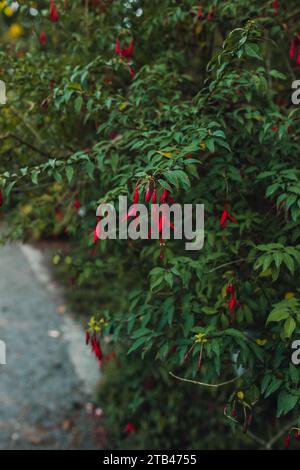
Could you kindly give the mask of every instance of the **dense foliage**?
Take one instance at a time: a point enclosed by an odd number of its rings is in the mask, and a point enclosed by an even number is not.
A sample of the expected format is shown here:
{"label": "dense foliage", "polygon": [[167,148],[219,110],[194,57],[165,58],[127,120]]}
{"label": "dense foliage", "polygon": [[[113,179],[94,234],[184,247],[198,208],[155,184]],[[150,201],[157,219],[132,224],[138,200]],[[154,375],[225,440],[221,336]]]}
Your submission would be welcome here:
{"label": "dense foliage", "polygon": [[[101,343],[103,338],[110,338],[106,351],[131,352],[182,378],[208,384],[226,384],[213,392],[219,399],[219,415],[246,431],[264,406],[270,416],[277,415],[279,433],[294,435],[299,424],[300,368],[291,363],[293,341],[300,338],[300,302],[298,280],[300,268],[300,183],[298,110],[291,102],[291,83],[296,79],[300,61],[300,14],[297,1],[221,0],[196,2],[192,0],[65,1],[45,2],[19,2],[22,7],[8,15],[2,2],[3,15],[0,77],[7,85],[8,102],[1,109],[0,162],[3,203],[1,215],[12,224],[11,239],[59,235],[72,239],[72,249],[67,261],[74,292],[82,285],[91,312],[90,332]],[[96,207],[103,201],[116,202],[121,194],[132,198],[138,183],[140,201],[144,199],[150,184],[151,195],[155,187],[159,196],[167,189],[177,203],[205,204],[205,242],[202,251],[185,251],[183,241],[141,240],[95,240]],[[166,402],[186,386],[188,390],[185,400],[189,424],[197,430],[198,422],[192,423],[193,409],[202,405],[187,398],[193,385],[169,376],[169,385],[163,388]],[[130,380],[141,383],[137,370]],[[262,419],[258,435],[266,432]]]}

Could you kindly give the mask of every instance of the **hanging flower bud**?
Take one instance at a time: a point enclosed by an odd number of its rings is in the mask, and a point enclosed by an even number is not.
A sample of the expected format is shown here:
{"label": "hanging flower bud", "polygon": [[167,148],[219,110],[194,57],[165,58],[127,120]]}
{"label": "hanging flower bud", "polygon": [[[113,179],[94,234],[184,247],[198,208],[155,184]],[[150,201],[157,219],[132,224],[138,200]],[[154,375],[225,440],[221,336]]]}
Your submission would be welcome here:
{"label": "hanging flower bud", "polygon": [[155,204],[157,203],[157,191],[155,187],[152,195],[152,203]]}
{"label": "hanging flower bud", "polygon": [[120,55],[119,56],[131,58],[133,54],[134,44],[134,42],[132,38],[131,41],[129,45],[130,46],[126,48],[124,47],[120,47],[119,37],[117,37],[115,47],[115,51],[116,55]]}
{"label": "hanging flower bud", "polygon": [[133,53],[134,45],[133,39],[132,38],[130,44],[128,48],[122,48],[121,51],[121,55],[125,57],[129,57],[128,58],[132,57]]}
{"label": "hanging flower bud", "polygon": [[78,199],[77,195],[76,194],[74,201],[74,208],[78,211],[80,209],[81,205],[79,200]]}
{"label": "hanging flower bud", "polygon": [[235,289],[232,283],[229,283],[226,288],[226,293],[229,294],[234,294],[234,291]]}
{"label": "hanging flower bud", "polygon": [[234,419],[235,418],[237,414],[236,409],[234,406],[231,413],[231,415]]}
{"label": "hanging flower bud", "polygon": [[166,200],[169,194],[169,191],[166,189],[164,189],[161,195],[160,200],[159,202],[162,203],[164,203]]}
{"label": "hanging flower bud", "polygon": [[274,9],[274,14],[275,16],[278,15],[279,5],[280,7],[279,2],[278,0],[274,0],[272,3],[273,11]]}
{"label": "hanging flower bud", "polygon": [[145,196],[145,202],[148,202],[150,200],[151,194],[151,185],[149,181],[147,188]]}
{"label": "hanging flower bud", "polygon": [[288,434],[285,438],[284,442],[284,446],[286,450],[289,449],[290,443],[290,434]]}
{"label": "hanging flower bud", "polygon": [[237,220],[229,213],[227,209],[228,207],[228,203],[225,203],[224,206],[224,210],[221,216],[220,220],[220,224],[222,228],[226,228],[227,224],[227,219],[228,219],[237,224],[238,224]]}
{"label": "hanging flower bud", "polygon": [[133,77],[135,76],[135,72],[133,68],[131,67],[130,66],[129,72],[132,78]]}
{"label": "hanging flower bud", "polygon": [[49,12],[50,20],[53,22],[57,22],[59,18],[59,15],[58,10],[55,4],[55,0],[50,0],[50,7]]}
{"label": "hanging flower bud", "polygon": [[198,10],[197,17],[199,21],[202,17],[203,19],[203,11],[202,6],[200,3]]}
{"label": "hanging flower bud", "polygon": [[102,350],[99,342],[95,335],[91,338],[91,343],[92,351],[95,355],[99,362],[100,363],[102,362],[103,356]]}
{"label": "hanging flower bud", "polygon": [[45,46],[47,41],[47,37],[45,32],[43,31],[42,31],[39,36],[39,40],[42,46]]}
{"label": "hanging flower bud", "polygon": [[130,422],[129,423],[128,422],[124,428],[123,432],[126,434],[131,434],[136,432],[136,428],[134,424]]}

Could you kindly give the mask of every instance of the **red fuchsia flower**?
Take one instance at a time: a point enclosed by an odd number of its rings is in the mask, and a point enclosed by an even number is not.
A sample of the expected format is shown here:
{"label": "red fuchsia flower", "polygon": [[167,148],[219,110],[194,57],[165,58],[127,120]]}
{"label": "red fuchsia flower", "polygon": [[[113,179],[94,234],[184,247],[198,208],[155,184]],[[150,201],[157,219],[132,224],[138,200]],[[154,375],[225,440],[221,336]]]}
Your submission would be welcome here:
{"label": "red fuchsia flower", "polygon": [[59,15],[58,10],[55,4],[55,0],[50,0],[50,7],[49,12],[50,20],[53,22],[57,22],[59,18]]}
{"label": "red fuchsia flower", "polygon": [[226,293],[229,294],[234,294],[235,289],[232,283],[229,283],[226,288]]}
{"label": "red fuchsia flower", "polygon": [[42,31],[39,36],[39,40],[42,46],[45,46],[47,41],[47,37],[45,32],[43,31]]}
{"label": "red fuchsia flower", "polygon": [[96,227],[93,233],[93,240],[95,244],[98,240],[98,237],[97,230]]}
{"label": "red fuchsia flower", "polygon": [[103,359],[103,355],[101,347],[99,342],[95,335],[91,338],[91,345],[92,351],[95,355],[101,365]]}
{"label": "red fuchsia flower", "polygon": [[133,68],[131,67],[130,66],[129,72],[132,78],[133,77],[135,76],[135,72]]}
{"label": "red fuchsia flower", "polygon": [[234,320],[234,318],[235,310],[240,307],[240,302],[237,300],[235,292],[235,288],[233,284],[231,283],[229,283],[226,288],[226,294],[231,296],[228,302],[228,307],[230,312],[231,322],[235,321]]}
{"label": "red fuchsia flower", "polygon": [[136,204],[138,204],[139,200],[139,187],[138,182],[135,187],[133,198],[133,204],[125,217],[123,217],[121,221],[123,222],[131,217],[136,217],[137,215],[137,211]]}
{"label": "red fuchsia flower", "polygon": [[140,185],[136,184],[134,192],[133,201],[134,204],[137,204],[139,201],[139,186]]}
{"label": "red fuchsia flower", "polygon": [[237,224],[238,224],[237,220],[229,213],[227,209],[228,209],[228,203],[225,203],[224,206],[224,210],[221,216],[220,220],[220,224],[222,228],[226,228],[227,226],[227,219],[228,219]]}
{"label": "red fuchsia flower", "polygon": [[126,48],[124,47],[120,47],[120,44],[119,37],[117,37],[115,47],[115,54],[124,57],[131,58],[133,54],[134,46],[134,42],[132,38],[129,45],[130,46]]}
{"label": "red fuchsia flower", "polygon": [[229,303],[229,307],[231,319],[232,322],[234,319],[234,314],[237,303],[235,296],[234,295],[230,298]]}
{"label": "red fuchsia flower", "polygon": [[199,21],[202,17],[203,19],[204,14],[203,16],[203,9],[201,4],[200,4],[198,9],[197,18]]}
{"label": "red fuchsia flower", "polygon": [[94,230],[93,231],[93,240],[95,244],[98,241],[101,231],[100,217],[97,217],[97,220],[98,222]]}
{"label": "red fuchsia flower", "polygon": [[128,435],[136,432],[136,428],[134,424],[130,422],[129,423],[128,422],[124,428],[123,432]]}
{"label": "red fuchsia flower", "polygon": [[164,189],[161,195],[160,200],[159,202],[162,203],[164,203],[166,200],[169,194],[169,191],[166,189]]}
{"label": "red fuchsia flower", "polygon": [[159,223],[158,231],[159,233],[163,233],[163,231],[166,225],[167,225],[172,229],[174,230],[174,226],[170,221],[167,215],[166,216],[166,211],[164,207],[162,207],[162,214],[160,218]]}
{"label": "red fuchsia flower", "polygon": [[298,66],[300,63],[300,36],[298,33],[292,41],[290,47],[289,55],[290,59],[296,58],[296,62]]}
{"label": "red fuchsia flower", "polygon": [[153,204],[157,204],[157,191],[155,187],[154,190],[152,194],[152,202]]}
{"label": "red fuchsia flower", "polygon": [[286,450],[289,449],[290,443],[290,434],[289,434],[285,437],[284,442],[284,446]]}
{"label": "red fuchsia flower", "polygon": [[88,345],[90,341],[90,333],[88,330],[86,333],[86,338],[85,339],[86,345]]}
{"label": "red fuchsia flower", "polygon": [[232,410],[231,415],[234,419],[235,418],[237,414],[235,406]]}
{"label": "red fuchsia flower", "polygon": [[151,185],[149,181],[147,188],[145,196],[145,202],[148,202],[150,200],[151,194]]}
{"label": "red fuchsia flower", "polygon": [[78,199],[77,195],[75,195],[74,204],[74,208],[78,211],[80,209],[81,205],[79,200]]}
{"label": "red fuchsia flower", "polygon": [[272,3],[272,6],[274,11],[274,15],[278,15],[278,11],[280,6],[279,3],[279,1],[278,0],[274,0]]}

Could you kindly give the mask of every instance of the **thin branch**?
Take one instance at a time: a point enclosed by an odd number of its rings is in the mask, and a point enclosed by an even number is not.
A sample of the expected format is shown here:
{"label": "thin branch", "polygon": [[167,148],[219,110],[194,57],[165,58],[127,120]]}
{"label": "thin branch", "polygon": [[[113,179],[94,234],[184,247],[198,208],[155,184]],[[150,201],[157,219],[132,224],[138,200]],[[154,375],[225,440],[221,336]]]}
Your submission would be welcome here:
{"label": "thin branch", "polygon": [[235,378],[225,382],[217,384],[213,384],[205,383],[193,380],[182,378],[169,371],[169,374],[173,377],[181,381],[182,381],[199,385],[212,388],[217,388],[234,382],[238,380],[241,376]]}
{"label": "thin branch", "polygon": [[16,140],[20,143],[26,146],[32,150],[48,158],[50,158],[50,154],[45,152],[34,145],[25,141],[16,135],[14,134],[7,134],[3,136],[0,136],[0,140],[3,140],[7,138],[11,138]]}

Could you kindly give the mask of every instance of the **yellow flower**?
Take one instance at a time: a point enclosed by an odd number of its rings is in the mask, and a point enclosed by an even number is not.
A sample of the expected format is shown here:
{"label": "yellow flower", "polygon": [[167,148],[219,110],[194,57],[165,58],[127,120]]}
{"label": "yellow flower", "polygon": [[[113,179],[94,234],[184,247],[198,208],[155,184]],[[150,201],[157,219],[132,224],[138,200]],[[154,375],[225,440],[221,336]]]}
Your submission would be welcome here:
{"label": "yellow flower", "polygon": [[203,338],[207,335],[204,333],[199,333],[195,335],[194,340],[195,343],[203,343],[208,341],[209,340]]}
{"label": "yellow flower", "polygon": [[55,255],[52,260],[52,261],[54,265],[58,265],[60,261],[60,259],[61,259],[59,255]]}
{"label": "yellow flower", "polygon": [[295,297],[295,293],[293,292],[287,292],[284,297],[287,301],[288,300]]}
{"label": "yellow flower", "polygon": [[68,255],[65,259],[65,263],[68,265],[71,265],[72,263],[72,258],[69,256]]}
{"label": "yellow flower", "polygon": [[7,5],[6,1],[4,0],[5,1],[0,1],[0,10],[3,10]]}
{"label": "yellow flower", "polygon": [[14,10],[11,7],[7,6],[4,10],[4,14],[9,17],[10,17],[14,14]]}
{"label": "yellow flower", "polygon": [[96,320],[95,317],[92,317],[88,325],[90,330],[97,333],[101,333],[102,329],[103,326],[107,326],[107,322],[102,318],[100,320]]}
{"label": "yellow flower", "polygon": [[257,345],[262,346],[263,346],[267,343],[267,339],[256,339],[256,341],[255,341]]}
{"label": "yellow flower", "polygon": [[11,38],[17,38],[23,34],[23,30],[22,26],[16,23],[13,23],[9,29],[8,34]]}
{"label": "yellow flower", "polygon": [[242,401],[243,400],[244,400],[245,395],[243,391],[238,391],[237,394],[237,398]]}

